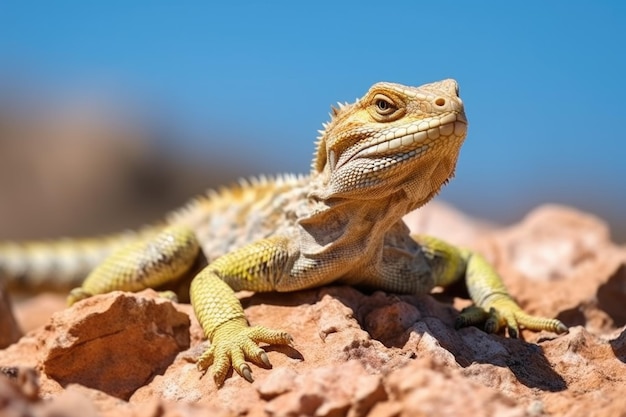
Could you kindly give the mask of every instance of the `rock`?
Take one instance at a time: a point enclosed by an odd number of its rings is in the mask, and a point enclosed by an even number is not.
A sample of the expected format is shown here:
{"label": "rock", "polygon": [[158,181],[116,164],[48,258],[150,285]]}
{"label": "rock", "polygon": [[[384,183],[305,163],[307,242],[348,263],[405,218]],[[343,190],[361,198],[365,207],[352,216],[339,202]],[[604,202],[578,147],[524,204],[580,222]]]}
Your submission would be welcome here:
{"label": "rock", "polygon": [[[490,259],[503,277],[510,291],[530,314],[541,311],[550,316],[556,316],[567,324],[588,326],[588,330],[597,334],[626,324],[623,306],[626,299],[626,287],[620,288],[619,282],[626,282],[626,274],[621,272],[626,265],[626,251],[611,242],[607,225],[596,217],[567,207],[550,205],[540,207],[528,214],[522,222],[485,238],[482,247],[491,247]],[[607,296],[607,291],[600,293],[607,285],[612,286],[612,295]],[[617,318],[610,315],[617,314]]]}
{"label": "rock", "polygon": [[430,359],[422,359],[413,362],[391,374],[387,381],[387,388],[390,394],[389,403],[378,403],[370,415],[374,417],[411,416],[451,416],[460,415],[521,417],[527,415],[523,407],[516,403],[514,399],[503,394],[494,388],[489,388],[482,384],[468,379],[457,369],[451,368],[446,364]]}
{"label": "rock", "polygon": [[[133,295],[118,292],[88,299],[54,315],[48,325],[11,348],[6,352],[25,351],[30,353],[24,360],[6,355],[0,358],[3,364],[13,366],[17,365],[41,367],[46,380],[52,380],[64,387],[73,383],[78,383],[126,400],[138,388],[144,385],[156,375],[163,372],[178,353],[189,346],[189,320],[187,315],[177,311],[170,303],[158,298],[154,291],[149,290],[139,294]],[[34,357],[30,355],[34,343],[38,352]]]}
{"label": "rock", "polygon": [[13,310],[9,295],[4,289],[4,285],[0,281],[0,348],[3,348],[15,342],[21,337],[22,333],[13,314]]}
{"label": "rock", "polygon": [[[0,353],[0,367],[28,367],[39,372],[40,387],[34,398],[25,394],[22,403],[29,411],[58,406],[58,416],[72,416],[81,400],[88,414],[142,416],[162,415],[343,416],[497,415],[502,416],[620,416],[626,409],[626,398],[622,393],[626,375],[626,249],[611,243],[606,226],[597,218],[565,207],[545,206],[531,212],[521,223],[503,229],[474,222],[451,209],[411,217],[415,231],[449,231],[448,240],[476,248],[492,261],[514,295],[529,313],[558,317],[571,327],[567,335],[522,331],[522,339],[511,339],[498,335],[488,335],[476,328],[453,329],[458,310],[469,303],[458,293],[414,296],[362,292],[350,287],[333,286],[288,294],[239,294],[250,323],[287,330],[295,337],[294,347],[264,347],[274,368],[266,369],[252,366],[255,382],[250,385],[236,374],[230,376],[218,391],[209,375],[200,375],[193,362],[208,345],[189,305],[160,300],[150,291],[134,295],[117,293],[93,298],[54,315],[46,326],[37,328]],[[106,378],[94,377],[90,370],[111,374]],[[120,381],[127,376],[137,376],[132,384]]]}
{"label": "rock", "polygon": [[[385,400],[387,396],[382,383],[382,378],[378,375],[372,375],[367,372],[361,363],[355,360],[333,366],[322,367],[294,378],[293,383],[288,392],[270,400],[264,411],[270,416],[317,416],[321,417],[346,416],[360,417],[365,416],[376,403]],[[266,389],[262,384],[260,390]]]}
{"label": "rock", "polygon": [[119,398],[126,399],[138,388],[151,380],[155,375],[163,373],[180,351],[189,347],[189,316],[177,311],[172,304],[158,298],[154,291],[150,290],[135,296],[118,292],[110,294],[102,300],[95,297],[76,304],[75,308],[63,311],[54,316],[48,328],[56,337],[46,339],[46,354],[43,358],[44,372],[62,385],[77,383],[103,391]]}
{"label": "rock", "polygon": [[39,382],[36,370],[32,368],[22,367],[0,367],[0,380],[3,384],[3,388],[0,388],[1,396],[8,392],[14,393],[13,397],[28,401],[32,401],[37,399],[39,395]]}
{"label": "rock", "polygon": [[63,310],[68,306],[66,300],[68,294],[41,293],[20,300],[19,307],[16,311],[16,319],[20,327],[25,333],[43,326],[49,322],[53,313]]}

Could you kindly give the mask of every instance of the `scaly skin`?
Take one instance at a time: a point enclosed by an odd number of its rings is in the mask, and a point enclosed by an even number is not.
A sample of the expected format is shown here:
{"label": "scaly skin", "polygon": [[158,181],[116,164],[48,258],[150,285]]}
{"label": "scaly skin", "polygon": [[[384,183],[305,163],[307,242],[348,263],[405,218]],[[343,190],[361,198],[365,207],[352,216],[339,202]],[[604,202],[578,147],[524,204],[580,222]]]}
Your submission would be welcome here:
{"label": "scaly skin", "polygon": [[[200,251],[209,262],[192,280],[190,290],[191,303],[211,346],[198,360],[198,367],[202,372],[212,365],[215,382],[220,386],[231,367],[247,380],[253,380],[247,361],[269,367],[269,360],[257,343],[290,344],[292,339],[286,332],[248,326],[242,306],[234,295],[239,290],[287,292],[336,283],[400,293],[428,293],[436,286],[447,286],[464,277],[475,306],[460,313],[456,325],[460,327],[484,322],[488,333],[507,328],[510,336],[517,337],[520,327],[562,333],[568,330],[560,321],[527,315],[513,300],[492,267],[479,255],[428,236],[411,236],[401,217],[429,201],[453,174],[459,152],[467,131],[467,123],[455,80],[445,80],[415,88],[392,83],[377,83],[354,104],[342,104],[333,109],[330,121],[321,132],[311,174],[307,177],[285,176],[269,180],[263,178],[199,198],[170,216],[163,227],[145,232],[111,255],[87,277],[82,287],[73,290],[68,299],[70,304],[88,296],[117,289],[136,290],[172,282],[193,271]],[[29,275],[23,271],[24,283]]]}

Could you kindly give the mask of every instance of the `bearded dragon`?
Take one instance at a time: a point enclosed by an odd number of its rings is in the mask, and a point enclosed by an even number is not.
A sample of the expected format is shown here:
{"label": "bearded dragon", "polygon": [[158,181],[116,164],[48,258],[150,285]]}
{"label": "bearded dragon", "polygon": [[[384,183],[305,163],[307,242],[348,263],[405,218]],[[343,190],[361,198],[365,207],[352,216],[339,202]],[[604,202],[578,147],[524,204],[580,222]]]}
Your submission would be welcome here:
{"label": "bearded dragon", "polygon": [[81,278],[95,266],[81,285],[70,292],[69,305],[87,297],[115,290],[136,291],[175,282],[187,275],[192,275],[189,294],[196,315],[211,345],[198,359],[197,368],[204,373],[212,364],[215,383],[221,385],[231,367],[248,381],[253,381],[248,361],[267,367],[271,365],[259,343],[292,344],[289,333],[260,326],[250,327],[235,292],[240,290],[289,292],[331,284],[340,284],[397,293],[426,293],[464,279],[474,306],[459,313],[455,327],[483,324],[487,333],[507,329],[510,337],[517,337],[520,327],[563,333],[568,328],[558,320],[527,315],[510,296],[496,272],[481,255],[428,236],[412,235],[401,217],[430,201],[453,175],[468,124],[456,81],[449,79],[416,87],[384,82],[374,84],[362,98],[332,108],[331,119],[320,132],[309,176],[284,175],[271,178],[258,178],[196,198],[170,215],[160,224],[135,233],[98,240],[58,242],[54,244],[0,244],[0,274],[10,285],[30,286],[49,282],[53,275]]}

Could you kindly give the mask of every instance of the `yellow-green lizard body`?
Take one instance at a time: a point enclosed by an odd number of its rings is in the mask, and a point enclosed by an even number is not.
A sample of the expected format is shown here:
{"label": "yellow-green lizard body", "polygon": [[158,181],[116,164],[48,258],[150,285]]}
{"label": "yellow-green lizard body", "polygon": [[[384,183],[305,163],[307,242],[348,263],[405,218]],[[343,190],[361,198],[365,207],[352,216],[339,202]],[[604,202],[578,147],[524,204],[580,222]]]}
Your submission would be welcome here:
{"label": "yellow-green lizard body", "polygon": [[[205,370],[212,365],[215,381],[220,385],[231,367],[248,380],[252,379],[248,361],[268,366],[268,358],[257,343],[290,344],[292,338],[285,332],[249,326],[235,292],[240,290],[288,292],[330,284],[343,284],[398,293],[427,293],[437,286],[443,287],[464,278],[475,306],[460,314],[456,326],[485,323],[485,329],[491,333],[507,327],[510,336],[517,337],[520,327],[562,333],[568,329],[558,320],[530,316],[524,313],[508,294],[497,274],[480,255],[454,247],[430,236],[412,236],[402,220],[404,215],[429,201],[453,174],[459,152],[467,131],[467,122],[455,80],[445,80],[417,87],[388,83],[376,83],[359,101],[333,108],[331,120],[320,133],[311,174],[307,176],[288,175],[269,179],[262,178],[198,198],[169,216],[163,225],[145,230],[117,249],[110,245],[101,253],[114,252],[91,272],[83,284],[69,293],[70,304],[88,296],[118,289],[134,291],[148,287],[160,287],[191,274],[190,298],[196,314],[212,346],[198,359],[199,370]],[[11,269],[3,258],[0,244],[0,271],[11,277]],[[28,282],[28,269],[21,264],[23,282]],[[206,258],[206,267],[198,269],[199,258]]]}

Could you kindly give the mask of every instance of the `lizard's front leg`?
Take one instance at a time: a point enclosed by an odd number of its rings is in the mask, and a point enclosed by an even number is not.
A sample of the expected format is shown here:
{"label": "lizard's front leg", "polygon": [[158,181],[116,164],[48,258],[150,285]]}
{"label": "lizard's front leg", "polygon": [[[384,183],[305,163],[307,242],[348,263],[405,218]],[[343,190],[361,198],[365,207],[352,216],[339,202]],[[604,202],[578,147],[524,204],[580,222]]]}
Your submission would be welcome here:
{"label": "lizard's front leg", "polygon": [[464,277],[470,296],[476,305],[462,311],[455,324],[457,328],[484,323],[484,330],[489,333],[495,333],[506,327],[511,337],[518,337],[520,326],[536,331],[545,330],[563,334],[569,330],[560,320],[533,316],[524,312],[508,293],[501,279],[491,265],[480,255],[469,250],[457,248],[433,237],[421,236],[412,236],[421,246],[432,269],[436,285],[446,286]]}
{"label": "lizard's front leg", "polygon": [[190,270],[198,256],[200,247],[193,231],[185,226],[175,225],[165,228],[149,237],[139,238],[113,253],[89,274],[81,286],[72,290],[67,298],[68,306],[93,295],[107,293],[115,290],[136,292],[148,288],[153,288],[176,282],[186,273]]}
{"label": "lizard's front leg", "polygon": [[199,359],[197,365],[199,370],[204,371],[212,364],[214,380],[219,387],[222,383],[231,367],[247,380],[252,381],[251,370],[245,360],[250,360],[258,365],[271,366],[265,352],[256,344],[261,343],[290,345],[293,339],[288,333],[269,329],[259,326],[249,327],[242,307],[234,292],[239,290],[270,291],[275,288],[274,283],[285,274],[292,259],[289,253],[287,238],[273,237],[255,242],[218,258],[201,271],[192,281],[190,291],[191,301],[196,315],[207,337],[211,342],[211,346]]}

